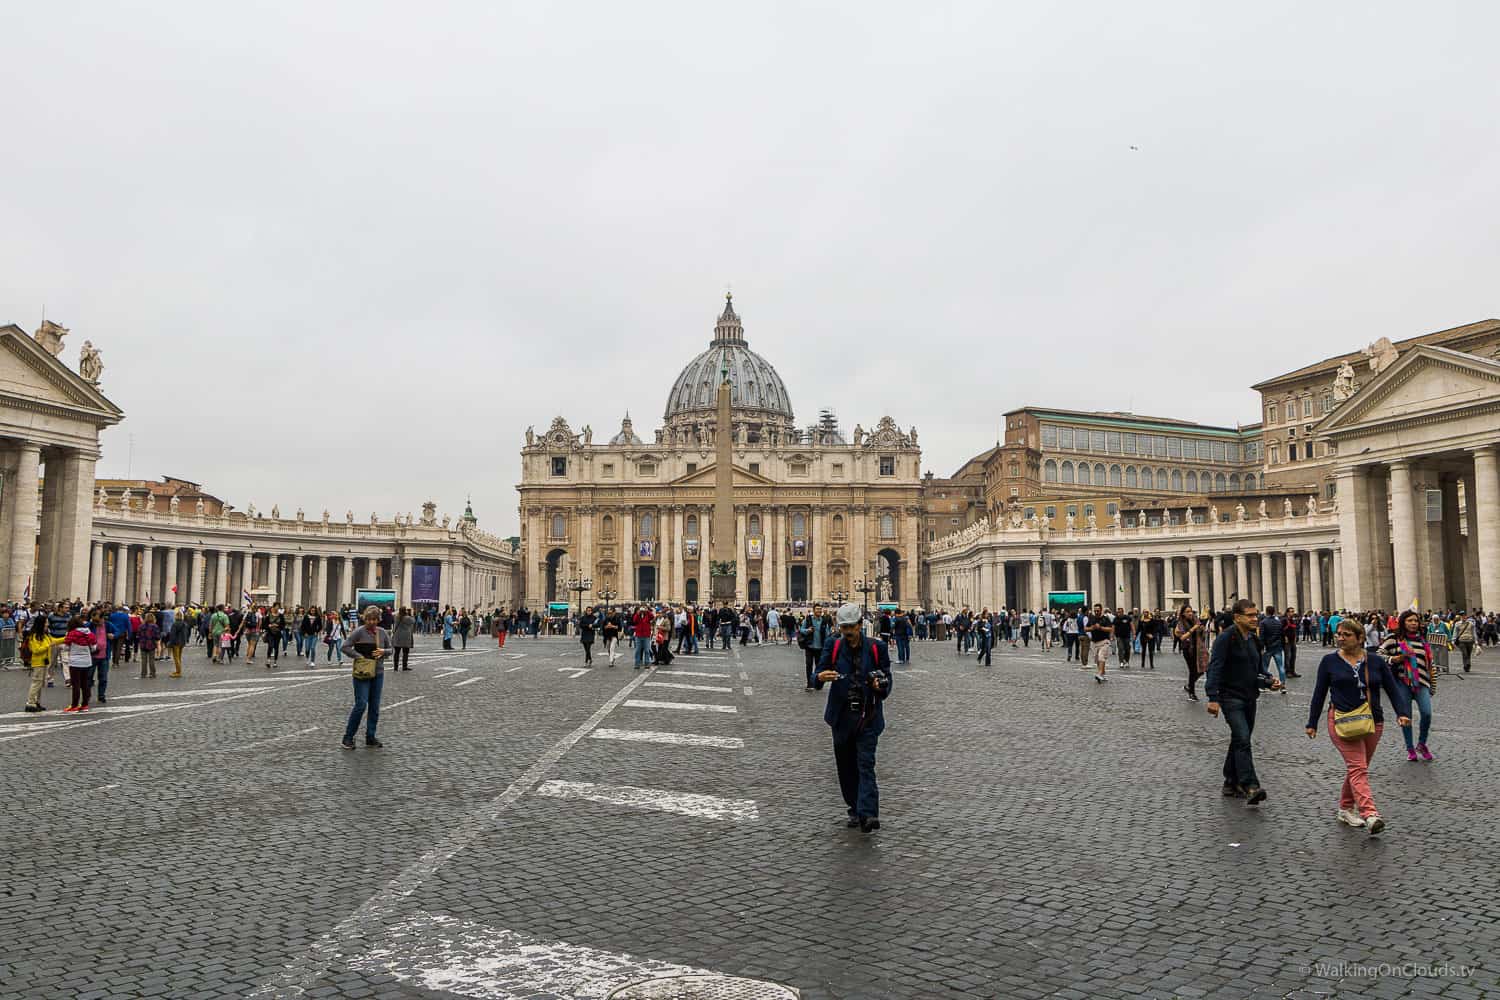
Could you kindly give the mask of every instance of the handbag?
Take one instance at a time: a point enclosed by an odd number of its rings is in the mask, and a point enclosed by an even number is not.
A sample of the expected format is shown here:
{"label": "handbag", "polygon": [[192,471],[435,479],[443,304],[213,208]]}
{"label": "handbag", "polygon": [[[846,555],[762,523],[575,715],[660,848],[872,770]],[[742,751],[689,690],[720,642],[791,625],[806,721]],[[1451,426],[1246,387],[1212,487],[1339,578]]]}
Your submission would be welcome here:
{"label": "handbag", "polygon": [[[357,656],[353,659],[352,674],[354,680],[373,680],[379,669],[379,661],[372,657]],[[377,628],[376,635],[376,645],[379,646],[379,632]]]}
{"label": "handbag", "polygon": [[[1357,740],[1376,733],[1372,710],[1368,696],[1362,703],[1350,711],[1342,712],[1334,707],[1333,716],[1335,733],[1343,740]],[[1368,691],[1367,667],[1368,659],[1362,663],[1362,688]]]}

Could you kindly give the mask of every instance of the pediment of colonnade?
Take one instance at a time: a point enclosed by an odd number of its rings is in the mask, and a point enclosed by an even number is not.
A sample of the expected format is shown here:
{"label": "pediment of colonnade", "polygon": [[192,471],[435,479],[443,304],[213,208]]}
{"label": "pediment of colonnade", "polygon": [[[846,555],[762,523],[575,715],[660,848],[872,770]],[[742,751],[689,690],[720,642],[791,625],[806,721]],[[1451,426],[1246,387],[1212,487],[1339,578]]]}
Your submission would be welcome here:
{"label": "pediment of colonnade", "polygon": [[1463,441],[1476,435],[1494,437],[1500,422],[1500,360],[1422,344],[1403,353],[1398,360],[1312,429],[1315,435],[1336,443],[1342,457],[1368,449],[1374,452],[1396,447],[1407,451]]}
{"label": "pediment of colonnade", "polygon": [[36,440],[56,439],[56,443],[64,443],[72,439],[96,440],[98,429],[120,422],[124,414],[94,386],[69,369],[16,325],[0,326],[0,434]]}

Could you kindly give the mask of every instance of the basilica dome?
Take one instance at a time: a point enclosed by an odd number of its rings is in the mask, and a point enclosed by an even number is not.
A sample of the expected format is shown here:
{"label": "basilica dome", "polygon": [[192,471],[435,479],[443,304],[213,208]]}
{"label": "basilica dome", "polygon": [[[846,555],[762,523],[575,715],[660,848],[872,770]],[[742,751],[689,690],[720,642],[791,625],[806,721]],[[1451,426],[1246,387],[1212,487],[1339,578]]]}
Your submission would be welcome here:
{"label": "basilica dome", "polygon": [[716,395],[722,369],[727,365],[731,387],[731,408],[769,424],[791,427],[794,415],[784,383],[772,365],[748,347],[739,318],[732,308],[732,298],[726,294],[726,304],[719,318],[709,348],[688,362],[677,378],[670,392],[664,416],[668,424],[690,423],[694,417],[713,416],[716,408]]}

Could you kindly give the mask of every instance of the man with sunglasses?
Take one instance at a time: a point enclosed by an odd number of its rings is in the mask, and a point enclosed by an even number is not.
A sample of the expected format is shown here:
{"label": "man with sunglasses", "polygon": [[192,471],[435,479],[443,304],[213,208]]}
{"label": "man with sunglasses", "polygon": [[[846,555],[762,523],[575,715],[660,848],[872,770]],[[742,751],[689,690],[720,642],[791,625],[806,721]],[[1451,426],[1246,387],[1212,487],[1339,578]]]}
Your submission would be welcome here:
{"label": "man with sunglasses", "polygon": [[1217,717],[1221,711],[1232,732],[1223,770],[1224,780],[1222,794],[1226,797],[1245,797],[1247,806],[1257,806],[1268,798],[1254,769],[1251,740],[1253,735],[1258,697],[1261,689],[1280,690],[1283,685],[1264,670],[1256,603],[1248,599],[1239,599],[1231,607],[1233,626],[1220,634],[1212,646],[1205,684],[1208,714]]}

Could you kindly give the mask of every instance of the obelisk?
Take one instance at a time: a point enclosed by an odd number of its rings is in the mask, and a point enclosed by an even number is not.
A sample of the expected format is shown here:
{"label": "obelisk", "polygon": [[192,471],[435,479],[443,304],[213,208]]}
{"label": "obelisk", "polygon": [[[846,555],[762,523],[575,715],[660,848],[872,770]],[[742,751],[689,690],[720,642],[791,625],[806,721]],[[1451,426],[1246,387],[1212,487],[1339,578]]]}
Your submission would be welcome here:
{"label": "obelisk", "polygon": [[716,397],[717,423],[715,430],[715,492],[710,553],[711,587],[710,594],[715,601],[732,601],[736,595],[737,549],[735,530],[732,455],[731,391],[727,355],[722,363],[721,378]]}

